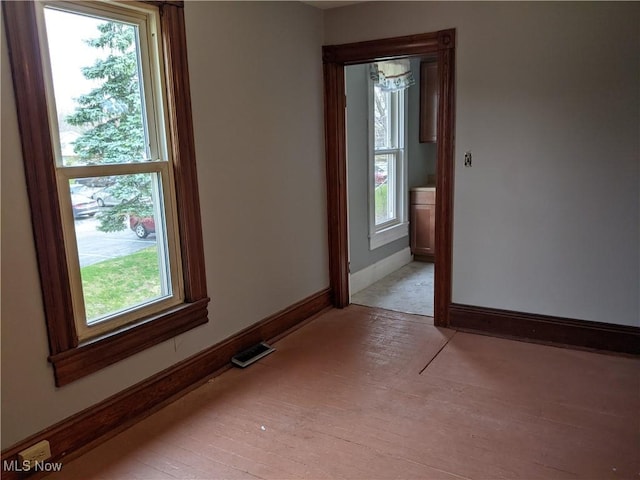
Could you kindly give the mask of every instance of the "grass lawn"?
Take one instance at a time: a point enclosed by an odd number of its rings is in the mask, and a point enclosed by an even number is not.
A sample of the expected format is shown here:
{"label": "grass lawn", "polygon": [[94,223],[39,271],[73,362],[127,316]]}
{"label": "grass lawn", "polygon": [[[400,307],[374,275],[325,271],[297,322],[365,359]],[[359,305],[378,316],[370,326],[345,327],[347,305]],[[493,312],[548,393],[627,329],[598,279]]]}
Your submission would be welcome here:
{"label": "grass lawn", "polygon": [[132,306],[160,295],[160,276],[156,245],[129,255],[101,262],[81,268],[81,274],[87,319],[93,319]]}
{"label": "grass lawn", "polygon": [[374,197],[375,205],[375,215],[376,223],[383,221],[388,218],[388,205],[387,201],[388,189],[388,185],[389,184],[385,183],[375,188],[375,193]]}

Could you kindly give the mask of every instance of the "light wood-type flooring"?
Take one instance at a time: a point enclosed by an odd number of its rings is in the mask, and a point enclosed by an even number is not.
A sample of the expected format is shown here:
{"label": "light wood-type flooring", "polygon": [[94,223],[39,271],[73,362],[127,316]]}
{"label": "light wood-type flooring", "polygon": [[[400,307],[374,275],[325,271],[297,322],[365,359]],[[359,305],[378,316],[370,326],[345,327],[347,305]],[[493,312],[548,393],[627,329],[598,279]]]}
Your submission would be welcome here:
{"label": "light wood-type flooring", "polygon": [[56,479],[325,479],[554,479],[640,479],[640,359],[573,350],[470,334],[434,327],[428,318],[353,305],[343,310],[329,310],[275,344],[277,351],[246,369],[232,369],[213,379],[172,404],[63,467],[63,471],[47,478]]}

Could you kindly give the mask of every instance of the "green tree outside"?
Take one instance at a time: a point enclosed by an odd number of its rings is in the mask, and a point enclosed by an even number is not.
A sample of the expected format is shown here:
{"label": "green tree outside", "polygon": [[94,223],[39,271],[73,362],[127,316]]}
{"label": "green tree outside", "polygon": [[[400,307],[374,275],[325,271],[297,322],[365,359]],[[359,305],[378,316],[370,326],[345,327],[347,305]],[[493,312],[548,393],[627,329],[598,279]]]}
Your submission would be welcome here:
{"label": "green tree outside", "polygon": [[[117,22],[105,22],[98,26],[99,36],[85,41],[89,46],[105,51],[107,55],[81,70],[86,79],[100,82],[96,88],[76,99],[77,105],[74,113],[66,117],[68,124],[85,129],[80,137],[72,144],[81,164],[93,165],[147,161],[146,139],[143,121],[142,101],[136,41],[136,27]],[[103,211],[99,216],[99,230],[105,232],[126,230],[126,219],[128,215],[149,216],[153,214],[151,199],[151,174],[135,174],[117,176],[110,179],[110,191],[120,203],[112,208]]]}

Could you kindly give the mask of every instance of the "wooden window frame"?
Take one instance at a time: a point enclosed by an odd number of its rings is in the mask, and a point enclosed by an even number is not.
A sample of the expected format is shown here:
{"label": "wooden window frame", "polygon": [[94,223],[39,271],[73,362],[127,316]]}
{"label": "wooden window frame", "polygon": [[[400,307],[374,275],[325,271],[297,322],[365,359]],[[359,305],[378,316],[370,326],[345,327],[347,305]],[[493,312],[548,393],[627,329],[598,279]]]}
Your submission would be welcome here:
{"label": "wooden window frame", "polygon": [[22,150],[48,335],[50,353],[49,360],[53,366],[56,386],[60,387],[202,324],[208,321],[206,281],[191,109],[183,2],[173,1],[145,1],[159,8],[168,113],[167,133],[172,151],[184,287],[183,303],[85,342],[79,342],[73,318],[74,314],[56,182],[55,165],[36,18],[36,6],[32,1],[24,2],[2,2],[22,146]]}

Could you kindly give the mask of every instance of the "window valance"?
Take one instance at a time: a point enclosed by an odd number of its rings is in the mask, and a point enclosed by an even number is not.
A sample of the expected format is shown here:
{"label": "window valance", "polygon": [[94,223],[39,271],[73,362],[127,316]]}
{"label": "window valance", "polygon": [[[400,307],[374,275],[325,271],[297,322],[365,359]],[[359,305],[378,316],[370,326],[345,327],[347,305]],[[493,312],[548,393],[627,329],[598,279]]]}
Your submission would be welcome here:
{"label": "window valance", "polygon": [[376,86],[380,87],[384,91],[397,91],[406,89],[415,83],[409,60],[392,60],[394,61],[376,62],[371,64],[370,71],[370,75]]}

